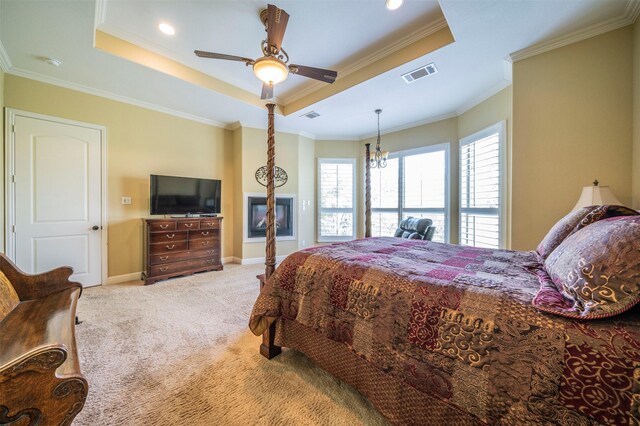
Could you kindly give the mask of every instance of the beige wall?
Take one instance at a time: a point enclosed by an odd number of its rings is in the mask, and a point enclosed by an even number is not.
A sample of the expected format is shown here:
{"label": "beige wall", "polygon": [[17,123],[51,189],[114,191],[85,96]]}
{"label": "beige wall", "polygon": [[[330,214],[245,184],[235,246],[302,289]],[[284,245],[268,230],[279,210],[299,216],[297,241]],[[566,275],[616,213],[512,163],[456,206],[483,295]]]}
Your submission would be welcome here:
{"label": "beige wall", "polygon": [[512,248],[520,250],[534,249],[552,225],[571,210],[579,195],[582,187],[588,185],[596,178],[604,185],[609,185],[622,203],[629,204],[631,200],[632,94],[632,28],[626,27],[514,63],[513,72],[512,233]]}
{"label": "beige wall", "polygon": [[512,108],[512,86],[509,86],[465,112],[458,117],[458,134],[460,139],[473,134],[493,125],[503,120],[507,120],[507,128],[511,128]]}
{"label": "beige wall", "polygon": [[298,168],[299,172],[298,199],[298,248],[300,249],[314,245],[315,241],[315,182],[315,141],[306,137],[301,136],[299,139],[298,150]]}
{"label": "beige wall", "polygon": [[632,207],[640,210],[640,19],[637,19],[633,27],[633,156],[632,189]]}
{"label": "beige wall", "polygon": [[234,156],[233,165],[233,177],[235,189],[238,196],[235,196],[233,202],[233,213],[234,223],[240,227],[240,232],[234,232],[233,237],[233,256],[235,261],[241,260],[243,252],[243,238],[242,227],[244,223],[243,212],[243,200],[242,193],[243,187],[242,146],[242,128],[238,128],[232,132],[232,140]]}
{"label": "beige wall", "polygon": [[[107,130],[108,164],[108,276],[116,276],[140,272],[142,268],[142,218],[148,216],[149,174],[166,174],[221,179],[223,196],[222,203],[222,216],[233,211],[233,200],[234,188],[232,164],[233,152],[231,132],[212,126],[198,123],[142,108],[6,74],[4,92],[4,103],[7,107],[105,126]],[[231,214],[223,221],[222,242],[222,256],[231,256],[233,249],[233,218]],[[132,204],[123,206],[120,202],[121,196],[132,196]]]}

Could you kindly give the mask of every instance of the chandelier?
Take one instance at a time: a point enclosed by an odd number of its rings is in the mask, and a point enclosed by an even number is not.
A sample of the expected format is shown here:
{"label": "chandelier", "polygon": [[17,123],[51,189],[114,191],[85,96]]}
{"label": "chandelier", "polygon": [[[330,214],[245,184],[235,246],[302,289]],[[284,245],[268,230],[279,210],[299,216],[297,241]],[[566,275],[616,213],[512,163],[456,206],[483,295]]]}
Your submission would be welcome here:
{"label": "chandelier", "polygon": [[380,121],[380,113],[383,111],[380,109],[376,109],[375,112],[378,116],[377,123],[377,140],[375,152],[372,152],[369,159],[371,168],[384,168],[387,164],[387,160],[389,153],[388,151],[381,151]]}

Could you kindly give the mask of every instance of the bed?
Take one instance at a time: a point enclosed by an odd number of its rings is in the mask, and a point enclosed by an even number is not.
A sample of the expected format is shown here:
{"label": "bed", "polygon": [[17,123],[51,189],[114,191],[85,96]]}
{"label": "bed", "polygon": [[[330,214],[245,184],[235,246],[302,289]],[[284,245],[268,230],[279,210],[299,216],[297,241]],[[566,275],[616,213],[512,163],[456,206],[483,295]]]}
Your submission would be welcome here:
{"label": "bed", "polygon": [[307,249],[289,255],[268,279],[255,304],[249,326],[256,335],[270,332],[272,344],[301,351],[322,367],[360,392],[393,424],[640,424],[640,240],[640,216],[634,211],[616,206],[591,207],[569,215],[556,224],[535,252],[484,249],[389,237],[369,238]]}

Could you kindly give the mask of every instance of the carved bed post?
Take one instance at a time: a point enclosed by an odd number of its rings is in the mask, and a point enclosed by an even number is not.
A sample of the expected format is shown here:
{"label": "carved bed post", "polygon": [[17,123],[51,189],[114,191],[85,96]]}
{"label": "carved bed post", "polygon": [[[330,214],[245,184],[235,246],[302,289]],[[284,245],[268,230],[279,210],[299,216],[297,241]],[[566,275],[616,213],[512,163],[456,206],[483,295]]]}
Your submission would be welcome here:
{"label": "carved bed post", "polygon": [[[274,112],[275,104],[270,103],[266,105],[268,112],[267,146],[267,201],[266,224],[266,245],[265,268],[265,275],[264,282],[266,282],[275,270],[276,256],[276,252],[275,239],[276,235],[275,212],[275,179],[274,181],[275,162]],[[281,353],[281,347],[274,345],[275,329],[275,322],[265,332],[262,337],[262,343],[260,347],[260,353],[268,359],[270,359]]]}
{"label": "carved bed post", "polygon": [[274,179],[275,161],[275,148],[274,125],[274,112],[275,104],[270,103],[266,105],[268,110],[267,149],[267,193],[266,232],[266,244],[265,279],[268,279],[275,270],[275,259],[276,255],[275,238],[276,229],[275,224],[275,183]]}
{"label": "carved bed post", "polygon": [[370,147],[370,143],[366,143],[365,146],[365,237],[371,237],[371,178]]}

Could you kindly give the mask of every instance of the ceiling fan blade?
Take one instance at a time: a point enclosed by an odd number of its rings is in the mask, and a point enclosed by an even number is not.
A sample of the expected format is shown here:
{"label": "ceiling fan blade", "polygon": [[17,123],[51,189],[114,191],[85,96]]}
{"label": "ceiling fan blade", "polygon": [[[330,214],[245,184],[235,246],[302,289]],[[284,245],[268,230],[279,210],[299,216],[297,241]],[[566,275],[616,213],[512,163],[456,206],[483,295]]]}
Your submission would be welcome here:
{"label": "ceiling fan blade", "polygon": [[299,65],[293,64],[289,66],[290,72],[306,77],[318,80],[329,83],[334,83],[337,77],[337,72],[335,71],[318,68]]}
{"label": "ceiling fan blade", "polygon": [[281,46],[287,25],[289,17],[288,13],[272,4],[268,4],[267,29],[267,44],[276,50],[275,54],[281,50]]}
{"label": "ceiling fan blade", "polygon": [[230,60],[235,61],[244,62],[248,64],[253,64],[254,60],[247,58],[231,55],[216,53],[204,51],[196,50],[194,52],[198,57],[207,58],[217,59]]}
{"label": "ceiling fan blade", "polygon": [[273,84],[262,83],[264,84],[262,86],[261,99],[271,99],[273,96]]}

